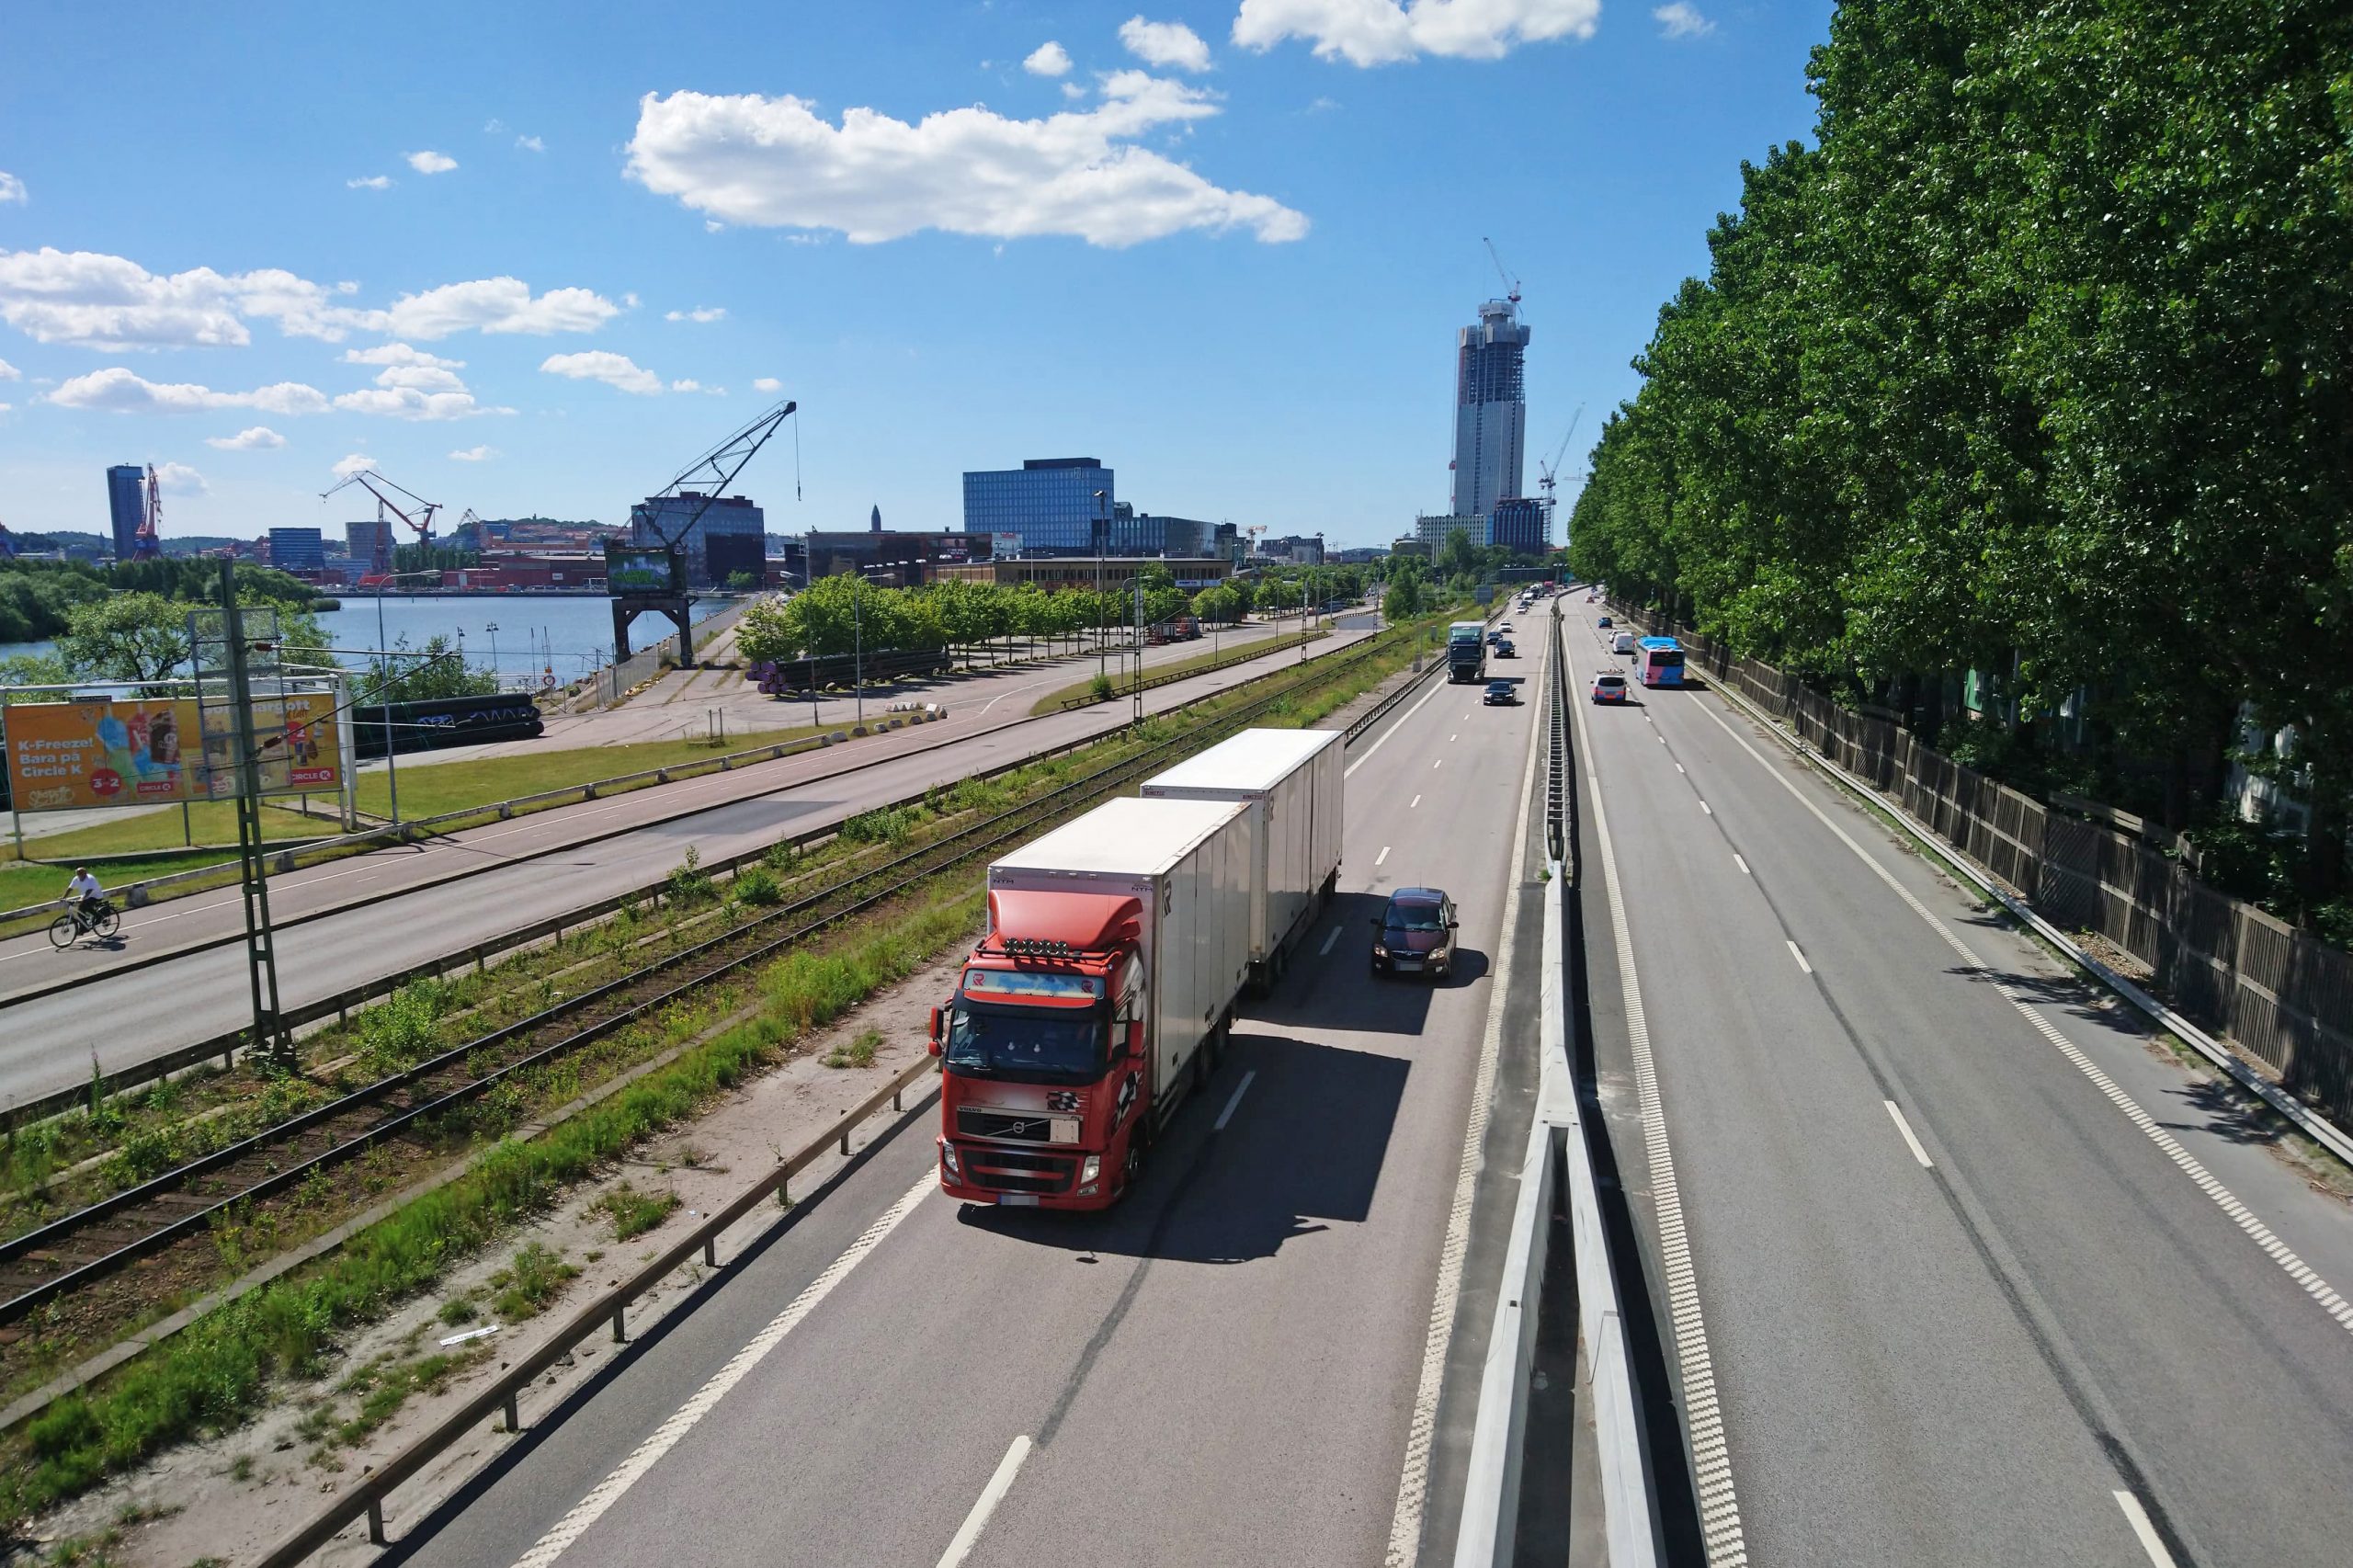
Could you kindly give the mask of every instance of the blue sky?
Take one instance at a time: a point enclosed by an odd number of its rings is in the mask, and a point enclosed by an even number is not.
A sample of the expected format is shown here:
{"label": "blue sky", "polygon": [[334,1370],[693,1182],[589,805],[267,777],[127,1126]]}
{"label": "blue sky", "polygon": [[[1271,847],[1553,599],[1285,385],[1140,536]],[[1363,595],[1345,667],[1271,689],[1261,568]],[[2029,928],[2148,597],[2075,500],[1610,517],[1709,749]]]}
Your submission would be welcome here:
{"label": "blue sky", "polygon": [[355,453],[449,510],[624,520],[628,505],[781,396],[800,400],[801,500],[789,436],[761,455],[738,486],[767,506],[771,531],[860,526],[876,503],[892,527],[955,527],[961,471],[1038,456],[1097,455],[1139,507],[1374,544],[1448,501],[1453,334],[1499,286],[1480,240],[1489,234],[1523,283],[1529,348],[1530,470],[1587,405],[1565,472],[1574,472],[1677,279],[1704,267],[1705,229],[1737,196],[1739,162],[1812,128],[1802,72],[1830,6],[1597,6],[1594,1],[1219,0],[1219,4],[582,5],[538,17],[429,0],[380,10],[247,4],[235,7],[21,6],[0,27],[0,523],[103,531],[106,463],[166,464],[165,533],[235,533],[365,516],[350,498],[316,499]]}

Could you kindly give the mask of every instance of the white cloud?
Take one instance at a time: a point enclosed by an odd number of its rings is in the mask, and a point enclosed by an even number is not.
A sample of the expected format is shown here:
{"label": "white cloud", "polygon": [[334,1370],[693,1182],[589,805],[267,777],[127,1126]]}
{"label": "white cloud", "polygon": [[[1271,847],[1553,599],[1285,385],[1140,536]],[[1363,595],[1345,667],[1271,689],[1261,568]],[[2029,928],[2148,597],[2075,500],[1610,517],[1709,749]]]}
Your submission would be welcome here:
{"label": "white cloud", "polygon": [[170,494],[199,495],[210,494],[209,483],[201,473],[190,466],[173,461],[167,461],[154,466],[157,486],[163,493]]}
{"label": "white cloud", "polygon": [[388,311],[369,312],[370,328],[400,336],[433,340],[469,329],[489,334],[544,335],[595,331],[619,312],[619,307],[594,291],[579,288],[556,289],[536,297],[522,280],[505,276],[440,287],[400,299]]}
{"label": "white cloud", "polygon": [[1360,67],[1400,62],[1424,54],[1472,59],[1498,59],[1518,44],[1594,35],[1601,0],[1243,0],[1230,32],[1234,45],[1264,51],[1290,38],[1312,40],[1317,57],[1344,59]]}
{"label": "white cloud", "polygon": [[1715,31],[1715,23],[1685,0],[1672,0],[1652,11],[1653,17],[1661,25],[1662,36],[1671,40],[1702,37]]}
{"label": "white cloud", "polygon": [[1309,104],[1305,112],[1312,113],[1320,113],[1332,111],[1341,107],[1337,101],[1326,96],[1319,96]]}
{"label": "white cloud", "polygon": [[700,382],[691,379],[674,380],[670,384],[670,390],[678,392],[692,392],[703,391]]}
{"label": "white cloud", "polygon": [[363,454],[354,453],[345,457],[333,465],[332,472],[338,480],[349,478],[354,472],[377,470],[378,464],[373,458]]}
{"label": "white cloud", "polygon": [[245,429],[232,437],[207,438],[207,445],[225,450],[256,450],[279,449],[286,445],[285,438],[266,426],[256,426]]}
{"label": "white cloud", "polygon": [[346,363],[383,367],[412,366],[454,369],[462,368],[464,361],[440,358],[416,349],[405,343],[394,342],[369,348],[347,350],[340,358]]}
{"label": "white cloud", "polygon": [[1294,240],[1307,233],[1307,218],[1267,197],[1220,188],[1183,165],[1133,143],[1147,131],[1219,114],[1215,94],[1128,69],[1102,77],[1103,102],[1036,119],[1008,119],[979,106],[935,113],[912,125],[863,107],[847,109],[838,127],[818,117],[803,98],[681,93],[643,97],[627,173],[655,192],[730,222],[841,231],[855,243],[878,243],[928,229],[1001,238],[1064,233],[1113,248],[1191,229],[1247,228],[1267,244]]}
{"label": "white cloud", "polygon": [[751,383],[756,391],[763,392],[774,392],[781,390],[781,381],[773,377],[759,377]]}
{"label": "white cloud", "polygon": [[597,381],[635,395],[656,395],[663,390],[662,378],[638,366],[625,355],[602,350],[551,356],[540,365],[541,371],[577,380]]}
{"label": "white cloud", "polygon": [[702,307],[688,311],[674,310],[666,312],[665,319],[672,323],[689,322],[700,324],[714,323],[724,319],[728,312],[722,307]]}
{"label": "white cloud", "polygon": [[450,460],[468,462],[478,462],[489,460],[501,455],[498,450],[485,445],[478,445],[471,449],[455,450],[448,454]]}
{"label": "white cloud", "polygon": [[21,372],[15,367],[4,359],[0,359],[0,381],[14,381],[21,379]]}
{"label": "white cloud", "polygon": [[0,252],[0,320],[39,341],[70,344],[109,351],[140,348],[244,346],[251,341],[247,320],[275,320],[283,335],[338,342],[354,330],[429,339],[469,329],[491,333],[544,334],[595,330],[619,312],[613,303],[585,288],[557,289],[537,296],[519,279],[505,277],[447,285],[400,299],[388,310],[361,309],[335,301],[356,291],[356,284],[321,285],[277,268],[225,276],[205,267],[173,275],[155,275],[123,256],[44,248],[38,251]]}
{"label": "white cloud", "polygon": [[426,150],[404,154],[405,161],[417,173],[429,176],[449,171],[459,166],[455,159],[438,152]]}
{"label": "white cloud", "polygon": [[379,175],[371,176],[357,177],[347,180],[347,188],[381,191],[391,188],[395,182],[389,176]]}
{"label": "white cloud", "polygon": [[1052,77],[1064,76],[1072,68],[1072,61],[1067,51],[1057,41],[1049,40],[1023,60],[1023,68],[1032,74]]}
{"label": "white cloud", "polygon": [[544,143],[542,139],[536,135],[517,135],[515,145],[519,149],[531,151],[536,153],[544,151]]}
{"label": "white cloud", "polygon": [[302,383],[282,382],[247,392],[222,392],[192,383],[153,383],[124,368],[115,367],[68,379],[47,396],[50,402],[66,407],[120,413],[194,413],[230,408],[252,408],[286,416],[325,413],[331,404],[323,392]]}
{"label": "white cloud", "polygon": [[1150,65],[1200,72],[1211,69],[1211,51],[1206,42],[1183,22],[1152,22],[1138,14],[1120,25],[1118,37],[1129,51]]}
{"label": "white cloud", "polygon": [[484,134],[503,134],[507,129],[503,120],[494,117],[485,122],[483,129]]}
{"label": "white cloud", "polygon": [[0,171],[0,204],[12,202],[22,204],[29,201],[27,189],[22,180],[14,175],[6,171]]}
{"label": "white cloud", "polygon": [[1065,81],[1060,84],[1060,89],[1065,99],[1075,100],[1086,97],[1086,89],[1078,84],[1073,82]]}

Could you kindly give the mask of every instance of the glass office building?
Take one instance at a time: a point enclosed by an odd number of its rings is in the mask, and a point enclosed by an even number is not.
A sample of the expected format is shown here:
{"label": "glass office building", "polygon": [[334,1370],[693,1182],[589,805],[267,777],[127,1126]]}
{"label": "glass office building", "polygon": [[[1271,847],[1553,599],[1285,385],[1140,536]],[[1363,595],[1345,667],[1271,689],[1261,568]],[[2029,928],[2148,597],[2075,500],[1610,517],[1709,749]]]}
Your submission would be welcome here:
{"label": "glass office building", "polygon": [[115,558],[126,562],[133,558],[137,533],[143,522],[145,502],[143,485],[144,469],[138,465],[114,465],[107,470],[111,536]]}
{"label": "glass office building", "polygon": [[1109,548],[1109,528],[1117,507],[1113,472],[1093,458],[1028,460],[1019,470],[964,472],[964,532],[1018,535],[1023,552],[1088,554]]}
{"label": "glass office building", "polygon": [[323,530],[315,527],[273,527],[268,531],[271,566],[289,572],[321,572],[324,564]]}

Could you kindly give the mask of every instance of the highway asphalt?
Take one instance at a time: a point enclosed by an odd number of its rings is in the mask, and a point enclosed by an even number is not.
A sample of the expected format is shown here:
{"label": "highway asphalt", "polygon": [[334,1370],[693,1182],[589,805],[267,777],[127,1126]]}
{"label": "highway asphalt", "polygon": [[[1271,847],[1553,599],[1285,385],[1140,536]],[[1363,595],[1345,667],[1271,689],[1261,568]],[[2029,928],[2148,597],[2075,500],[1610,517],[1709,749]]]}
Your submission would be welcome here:
{"label": "highway asphalt", "polygon": [[[1622,710],[1585,701],[1593,670],[1613,664],[1581,596],[1565,622],[1581,753],[1597,775],[1697,1289],[1704,1341],[1662,1321],[1668,1353],[1713,1373],[1737,1525],[1718,1511],[1715,1560],[1774,1563],[2247,1565],[2353,1562],[2353,1312],[2334,1291],[2353,1286],[2353,1212],[2267,1150],[2269,1133],[2239,1104],[2151,1047],[2133,1022],[1993,917],[1713,691],[1654,689]],[[1663,1318],[1673,1263],[1663,1169],[1646,1155],[1634,1055],[1607,903],[1586,893],[1597,1067]],[[1592,782],[1581,774],[1587,889],[1602,887]]]}
{"label": "highway asphalt", "polygon": [[[710,862],[1062,744],[1125,724],[1129,704],[1115,702],[1019,723],[1034,696],[1023,693],[989,710],[986,692],[942,722],[506,822],[271,878],[281,1004],[289,1008],[465,949],[510,930],[659,881],[693,846]],[[126,916],[119,942],[54,952],[40,932],[0,944],[0,1106],[85,1082],[95,1060],[109,1073],[251,1022],[239,897],[233,890],[169,902]],[[1298,660],[1289,650],[1146,692],[1146,710],[1157,711]],[[1314,651],[1323,657],[1370,634],[1372,617],[1355,616]],[[60,988],[59,982],[123,972]],[[151,962],[159,948],[176,955]]]}
{"label": "highway asphalt", "polygon": [[[1486,710],[1469,688],[1437,681],[1352,750],[1341,887],[1273,997],[1247,1008],[1209,1091],[1181,1111],[1141,1191],[1105,1216],[1039,1215],[955,1204],[934,1189],[933,1110],[874,1146],[827,1192],[724,1268],[698,1311],[647,1336],[463,1491],[403,1532],[388,1561],[437,1564],[1376,1564],[1399,1527],[1411,1436],[1449,1398],[1424,1371],[1447,1237],[1456,1217],[1509,883],[1527,870],[1506,827],[1519,814],[1539,704]],[[1441,883],[1460,903],[1464,957],[1459,974],[1438,985],[1369,978],[1369,922],[1391,888]],[[1508,1195],[1471,1217],[1472,1236],[1508,1216]],[[1533,1057],[1535,1037],[1504,1028],[1504,1050]]]}

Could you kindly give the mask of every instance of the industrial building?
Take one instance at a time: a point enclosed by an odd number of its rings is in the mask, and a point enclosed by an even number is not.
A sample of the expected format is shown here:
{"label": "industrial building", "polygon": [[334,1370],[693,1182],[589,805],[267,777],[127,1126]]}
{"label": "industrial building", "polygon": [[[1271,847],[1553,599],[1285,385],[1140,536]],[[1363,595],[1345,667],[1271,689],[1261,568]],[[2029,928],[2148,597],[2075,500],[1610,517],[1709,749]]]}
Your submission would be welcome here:
{"label": "industrial building", "polygon": [[959,580],[1011,585],[1030,585],[1051,591],[1069,587],[1093,588],[1099,583],[1105,591],[1118,592],[1143,571],[1164,567],[1179,588],[1196,590],[1214,585],[1233,576],[1233,564],[1230,558],[1102,557],[1026,557],[940,564],[928,568],[932,581]]}
{"label": "industrial building", "polygon": [[1452,466],[1452,515],[1458,517],[1483,517],[1502,501],[1521,495],[1526,424],[1522,360],[1530,329],[1518,319],[1516,300],[1489,300],[1480,307],[1478,324],[1461,329],[1459,335],[1455,455]]}
{"label": "industrial building", "polygon": [[107,478],[111,535],[115,560],[127,562],[134,558],[137,535],[145,515],[144,470],[141,465],[113,465],[107,470]]}
{"label": "industrial building", "polygon": [[1092,554],[1109,551],[1109,534],[1117,507],[1114,472],[1093,457],[1029,460],[1018,470],[966,472],[963,475],[963,529],[966,534],[1013,536],[1023,554]]}
{"label": "industrial building", "polygon": [[[630,543],[678,548],[684,560],[688,587],[702,588],[723,584],[731,573],[742,570],[760,571],[765,556],[765,518],[763,509],[745,496],[707,496],[692,491],[651,497],[631,507]],[[748,551],[740,541],[747,536],[751,542]]]}

